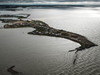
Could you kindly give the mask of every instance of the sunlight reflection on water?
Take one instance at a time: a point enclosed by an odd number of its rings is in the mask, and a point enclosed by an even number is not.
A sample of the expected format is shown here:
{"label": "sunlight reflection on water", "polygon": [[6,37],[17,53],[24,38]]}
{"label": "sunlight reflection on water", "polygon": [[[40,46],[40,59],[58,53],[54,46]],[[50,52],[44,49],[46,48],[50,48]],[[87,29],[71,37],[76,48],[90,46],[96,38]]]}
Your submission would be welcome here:
{"label": "sunlight reflection on water", "polygon": [[[75,48],[79,46],[79,44],[76,44],[76,43],[66,39],[60,38],[50,37],[44,36],[30,35],[26,34],[34,29],[32,28],[17,28],[15,29],[1,29],[0,32],[0,56],[0,60],[2,60],[0,63],[0,67],[5,67],[7,68],[13,65],[16,65],[15,69],[22,72],[26,75],[42,75],[46,74],[53,75],[59,75],[62,73],[72,75],[86,75],[94,73],[93,74],[95,75],[100,73],[98,70],[100,69],[99,64],[98,64],[100,61],[98,57],[100,57],[99,53],[100,53],[99,48],[100,50],[99,46],[88,49],[85,50],[78,53],[78,59],[75,66],[72,64],[75,54],[74,52],[70,53],[67,51]],[[41,20],[45,22],[50,25],[50,26],[58,29],[62,29],[80,34],[81,34],[85,36],[90,40],[99,45],[100,43],[99,44],[100,31],[99,33],[100,27],[100,7],[92,8],[88,7],[88,8],[85,7],[81,8],[77,7],[79,8],[61,9],[54,9],[50,8],[50,9],[45,8],[37,9],[25,9],[21,11],[14,11],[16,12],[10,11],[0,11],[2,13],[6,14],[10,13],[8,14],[14,13],[12,14],[22,13],[31,14],[30,18],[37,20]],[[8,75],[7,71],[6,74],[2,71],[2,73],[0,72],[1,74]],[[3,25],[0,21],[0,26],[4,26]]]}

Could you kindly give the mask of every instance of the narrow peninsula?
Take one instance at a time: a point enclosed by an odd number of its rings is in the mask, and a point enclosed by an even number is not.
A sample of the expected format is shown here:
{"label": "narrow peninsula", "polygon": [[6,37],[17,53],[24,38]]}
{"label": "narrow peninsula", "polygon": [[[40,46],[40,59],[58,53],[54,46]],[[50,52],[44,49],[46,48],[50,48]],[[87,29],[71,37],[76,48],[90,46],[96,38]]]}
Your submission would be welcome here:
{"label": "narrow peninsula", "polygon": [[63,30],[57,29],[54,28],[49,26],[49,25],[42,21],[38,20],[30,20],[32,21],[26,20],[13,20],[9,19],[11,20],[7,19],[5,19],[1,20],[0,18],[0,20],[4,22],[7,21],[5,22],[9,24],[5,24],[4,27],[4,28],[8,29],[6,28],[14,28],[27,27],[31,27],[35,28],[35,30],[31,32],[28,32],[28,34],[37,35],[41,35],[50,36],[63,38],[71,40],[80,44],[81,46],[77,48],[73,49],[75,50],[71,50],[68,52],[75,51],[77,52],[83,50],[87,48],[94,47],[92,46],[97,46],[97,45],[90,41],[84,36],[78,34]]}

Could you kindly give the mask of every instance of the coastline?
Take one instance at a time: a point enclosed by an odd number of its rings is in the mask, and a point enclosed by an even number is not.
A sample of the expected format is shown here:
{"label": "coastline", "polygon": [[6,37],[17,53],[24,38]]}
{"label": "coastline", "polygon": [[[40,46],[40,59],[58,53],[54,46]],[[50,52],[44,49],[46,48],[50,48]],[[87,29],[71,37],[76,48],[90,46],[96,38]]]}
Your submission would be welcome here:
{"label": "coastline", "polygon": [[90,41],[84,36],[71,32],[63,30],[56,29],[51,27],[47,24],[44,22],[37,20],[30,20],[32,21],[24,20],[15,20],[17,21],[11,20],[6,21],[9,23],[13,23],[12,24],[8,24],[4,25],[4,28],[7,28],[5,29],[9,28],[13,28],[28,27],[32,27],[36,29],[37,30],[31,31],[33,32],[28,32],[28,34],[37,35],[41,35],[50,36],[63,38],[71,40],[80,44],[81,46],[77,48],[73,49],[75,50],[71,50],[68,52],[75,51],[77,52],[85,49],[88,48],[95,46],[97,46],[97,45]]}
{"label": "coastline", "polygon": [[[38,7],[27,9],[29,8],[15,8],[15,11],[4,9],[1,10],[1,14],[15,14],[24,13],[31,14],[27,19],[22,19],[22,21],[19,20],[14,18],[5,18],[3,19],[8,19],[17,20],[11,23],[2,23],[2,20],[0,23],[0,28],[1,26],[4,28],[1,28],[0,32],[1,38],[0,36],[1,44],[1,51],[0,58],[2,61],[1,60],[0,71],[1,69],[0,74],[11,75],[12,73],[7,71],[9,68],[15,65],[15,66],[12,70],[23,73],[21,74],[24,75],[49,75],[53,75],[51,74],[58,75],[62,74],[73,75],[78,75],[84,74],[82,75],[91,74],[100,74],[99,70],[100,68],[97,66],[100,66],[99,64],[100,50],[100,41],[99,43],[100,37],[99,39],[100,35],[99,29],[100,31],[100,24],[99,26],[100,20],[99,7],[93,8],[94,7],[89,8],[85,7],[84,8],[78,7],[80,8],[75,7],[71,8],[69,7],[65,9],[66,8],[51,8],[43,7],[39,9]],[[23,21],[27,20],[26,21],[36,20],[40,20],[43,22],[47,23],[49,26],[55,28],[53,29],[63,30],[86,37],[86,39],[87,39],[93,43],[99,45],[97,46],[92,46],[92,47],[81,50],[77,50],[79,51],[77,52],[76,48],[80,47],[81,45],[77,42],[70,40],[72,38],[67,39],[67,38],[55,36],[48,34],[50,35],[39,34],[41,33],[36,34],[34,33],[33,35],[33,30],[37,30],[35,28],[31,27],[27,27],[23,26],[15,28],[5,28],[3,27],[5,24],[9,24],[24,23],[22,24],[26,23]],[[28,32],[32,32],[32,34],[27,34]],[[23,10],[18,10],[21,9]]]}

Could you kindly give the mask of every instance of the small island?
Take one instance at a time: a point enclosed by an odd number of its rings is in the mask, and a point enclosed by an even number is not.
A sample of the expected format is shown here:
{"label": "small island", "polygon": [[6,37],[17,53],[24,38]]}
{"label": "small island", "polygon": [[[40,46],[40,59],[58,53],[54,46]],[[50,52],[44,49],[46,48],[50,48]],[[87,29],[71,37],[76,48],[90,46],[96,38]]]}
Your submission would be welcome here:
{"label": "small island", "polygon": [[0,18],[0,20],[3,22],[5,22],[5,21],[6,20],[6,24],[7,23],[9,23],[4,25],[4,27],[5,29],[10,28],[15,28],[28,27],[32,27],[36,29],[37,30],[31,31],[33,32],[28,32],[28,34],[37,35],[43,35],[47,36],[58,37],[68,39],[78,43],[82,46],[79,47],[74,49],[75,50],[71,50],[68,52],[75,51],[77,52],[85,49],[88,48],[95,46],[97,46],[97,45],[90,41],[84,36],[78,34],[63,30],[57,29],[54,28],[49,26],[49,25],[42,21],[38,20],[30,20],[32,21],[26,20],[15,20],[9,19],[1,20]]}
{"label": "small island", "polygon": [[26,18],[30,16],[30,14],[12,14],[14,15],[6,14],[2,14],[4,15],[0,15],[0,19],[1,17],[5,18],[8,17],[6,18],[14,17],[19,19],[22,18]]}

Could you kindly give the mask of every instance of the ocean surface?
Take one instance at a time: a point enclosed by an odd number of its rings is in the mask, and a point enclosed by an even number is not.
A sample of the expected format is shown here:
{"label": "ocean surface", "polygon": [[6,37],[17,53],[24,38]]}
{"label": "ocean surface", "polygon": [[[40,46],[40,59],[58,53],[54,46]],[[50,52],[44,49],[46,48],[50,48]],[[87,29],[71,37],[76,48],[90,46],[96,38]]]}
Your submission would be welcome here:
{"label": "ocean surface", "polygon": [[[100,7],[77,7],[59,8],[35,7],[29,8],[31,7],[24,8],[18,7],[20,8],[12,8],[16,10],[14,11],[8,9],[4,9],[0,10],[1,13],[0,14],[21,14],[19,13],[31,14],[31,16],[27,19],[40,20],[46,23],[50,26],[57,29],[61,29],[72,32],[80,34],[86,37],[91,41],[98,45],[98,46],[83,50],[78,52],[78,56],[75,64],[73,64],[74,59],[76,55],[75,52],[68,52],[68,51],[80,46],[78,43],[65,39],[61,38],[37,35],[32,35],[26,34],[29,32],[35,30],[32,28],[22,28],[4,29],[0,29],[0,75],[13,75],[8,72],[7,71],[8,68],[14,65],[15,65],[14,71],[15,70],[23,73],[17,75],[100,75]],[[2,23],[0,20],[0,26],[2,26],[6,23]]]}

